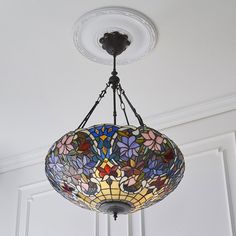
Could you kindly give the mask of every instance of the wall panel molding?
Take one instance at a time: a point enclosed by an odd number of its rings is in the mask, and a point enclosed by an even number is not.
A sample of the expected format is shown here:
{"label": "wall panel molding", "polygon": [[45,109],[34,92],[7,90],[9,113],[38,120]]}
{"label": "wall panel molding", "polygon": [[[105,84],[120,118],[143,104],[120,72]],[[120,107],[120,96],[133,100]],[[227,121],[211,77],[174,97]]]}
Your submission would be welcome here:
{"label": "wall panel molding", "polygon": [[[17,213],[16,226],[15,235],[18,236],[30,236],[29,234],[30,224],[30,220],[32,207],[32,203],[38,199],[41,198],[46,197],[51,194],[55,194],[55,190],[52,188],[47,180],[42,181],[26,185],[19,187],[18,192],[18,202]],[[99,230],[99,223],[98,225],[99,219],[98,221],[99,216],[98,213],[94,213],[94,225],[90,226],[94,228],[93,233],[94,236],[99,236],[98,232]]]}
{"label": "wall panel molding", "polygon": [[18,192],[18,205],[17,209],[16,230],[16,236],[28,236],[29,230],[30,215],[31,205],[32,203],[38,195],[42,195],[45,196],[51,193],[53,193],[53,190],[49,184],[48,181],[44,180],[42,181],[26,185],[19,187]]}
{"label": "wall panel molding", "polygon": [[225,152],[220,150],[219,149],[220,158],[221,156],[222,165],[224,169],[224,179],[226,191],[227,198],[226,196],[228,207],[228,212],[230,220],[230,226],[232,236],[235,236],[236,234],[235,219],[233,211],[233,203],[230,185],[229,178],[227,163],[227,161],[225,157]]}
{"label": "wall panel molding", "polygon": [[[231,236],[235,236],[235,225],[233,213],[233,208],[231,196],[230,191],[230,184],[228,179],[226,178],[227,176],[228,171],[226,167],[226,161],[228,157],[222,149],[218,147],[204,150],[198,145],[200,143],[196,144],[196,148],[200,148],[200,149],[199,153],[192,153],[188,155],[185,156],[186,160],[186,163],[190,163],[190,161],[199,161],[204,163],[204,158],[208,157],[209,155],[212,159],[212,163],[218,159],[218,163],[222,172],[222,179],[223,184],[219,185],[219,187],[225,194],[225,199],[224,203],[226,208],[225,215],[223,215],[227,220],[229,224],[227,225],[226,223],[227,231],[224,235]],[[144,213],[144,217],[145,223],[151,217],[155,217],[155,214],[150,214],[150,210],[147,214],[145,210]],[[200,233],[199,235],[213,235],[206,231],[205,230],[204,234]],[[209,169],[215,169],[214,163]],[[148,229],[147,234],[147,235],[151,235],[149,230]],[[211,146],[212,142],[208,144]],[[199,226],[201,226],[201,224],[199,221]],[[209,195],[211,196],[214,197],[214,193],[213,195]],[[192,146],[195,143],[191,143]],[[186,235],[186,231],[185,233],[182,235]],[[179,235],[180,232],[176,233]],[[143,236],[146,235],[144,232]],[[225,141],[227,140],[223,140],[221,141]],[[219,146],[221,146],[220,143]],[[227,148],[229,147],[224,147]],[[147,226],[148,227],[151,225]]]}

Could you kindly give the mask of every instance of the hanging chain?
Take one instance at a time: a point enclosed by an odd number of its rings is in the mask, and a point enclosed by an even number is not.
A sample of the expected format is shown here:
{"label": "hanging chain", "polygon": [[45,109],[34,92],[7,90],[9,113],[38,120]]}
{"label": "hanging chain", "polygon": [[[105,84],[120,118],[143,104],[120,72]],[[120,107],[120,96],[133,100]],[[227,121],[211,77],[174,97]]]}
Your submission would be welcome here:
{"label": "hanging chain", "polygon": [[133,105],[132,105],[130,101],[126,95],[125,92],[121,86],[119,77],[116,75],[118,74],[116,70],[116,56],[114,53],[113,58],[113,68],[112,75],[109,80],[109,81],[106,85],[105,89],[101,91],[98,98],[95,102],[95,103],[84,119],[81,123],[78,128],[84,128],[85,125],[95,109],[107,92],[108,87],[110,87],[111,86],[113,90],[113,111],[114,125],[116,125],[116,119],[117,115],[116,106],[116,94],[117,92],[120,102],[120,106],[123,111],[127,123],[129,126],[129,122],[125,107],[125,105],[123,101],[122,96],[124,97],[131,109],[133,111],[141,126],[145,126],[141,117],[137,112]]}
{"label": "hanging chain", "polygon": [[100,93],[98,98],[95,102],[95,103],[84,119],[81,123],[78,128],[84,128],[85,125],[95,109],[100,102],[103,97],[104,97],[107,92],[108,87],[110,87],[110,83],[107,83],[105,89],[100,92],[102,93]]}
{"label": "hanging chain", "polygon": [[131,109],[134,113],[139,122],[140,125],[143,126],[144,126],[143,120],[142,119],[140,115],[139,115],[134,107],[126,95],[126,94],[122,87],[121,88],[121,84],[119,84],[118,89],[119,91],[120,89],[120,92],[124,97]]}
{"label": "hanging chain", "polygon": [[107,83],[105,88],[101,92],[98,97],[98,98],[95,102],[95,103],[84,119],[81,123],[78,128],[84,128],[88,120],[97,106],[100,102],[107,92],[107,90],[112,84],[113,92],[113,109],[114,124],[116,124],[116,118],[117,114],[116,109],[116,96],[115,98],[116,92],[117,92],[120,102],[120,106],[124,114],[127,123],[129,126],[129,123],[128,116],[127,116],[125,103],[123,101],[122,96],[124,97],[131,109],[133,111],[141,126],[145,126],[141,117],[137,112],[133,105],[132,105],[120,83],[116,84],[115,84],[110,81]]}
{"label": "hanging chain", "polygon": [[131,125],[129,123],[128,117],[126,111],[125,102],[124,104],[121,94],[121,92],[118,85],[117,93],[120,100],[120,107],[122,110],[124,114],[127,124],[127,125]]}

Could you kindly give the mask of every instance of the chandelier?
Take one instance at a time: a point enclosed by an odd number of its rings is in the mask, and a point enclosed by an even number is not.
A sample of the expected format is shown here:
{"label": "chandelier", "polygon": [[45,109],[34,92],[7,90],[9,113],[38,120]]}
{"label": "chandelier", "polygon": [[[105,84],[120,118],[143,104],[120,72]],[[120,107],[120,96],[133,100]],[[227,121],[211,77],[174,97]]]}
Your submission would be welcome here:
{"label": "chandelier", "polygon": [[[102,48],[113,57],[113,70],[108,82],[99,95],[95,103],[76,130],[69,132],[56,141],[50,149],[46,157],[45,168],[47,177],[53,188],[64,197],[80,207],[114,215],[115,220],[118,214],[123,214],[132,213],[144,208],[148,207],[162,200],[177,187],[183,176],[185,165],[183,156],[177,145],[165,135],[152,128],[147,126],[127,96],[125,91],[122,87],[116,69],[116,57],[127,49],[131,42],[127,35],[118,31],[106,32],[99,40]],[[113,124],[98,124],[85,128],[85,125],[95,109],[110,88],[113,94]],[[129,106],[133,112],[139,123],[138,127],[131,125],[127,116],[125,104]],[[117,125],[117,99],[126,119],[127,125]]]}

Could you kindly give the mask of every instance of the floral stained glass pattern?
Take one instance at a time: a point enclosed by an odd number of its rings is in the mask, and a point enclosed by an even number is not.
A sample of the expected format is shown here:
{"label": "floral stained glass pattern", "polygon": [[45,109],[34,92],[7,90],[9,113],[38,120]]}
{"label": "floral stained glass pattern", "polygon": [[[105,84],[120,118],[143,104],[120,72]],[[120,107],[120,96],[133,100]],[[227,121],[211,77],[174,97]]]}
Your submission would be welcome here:
{"label": "floral stained glass pattern", "polygon": [[149,206],[163,199],[176,188],[183,176],[185,166],[183,156],[176,144],[171,140],[157,131],[146,126],[135,127],[133,126],[121,126],[106,124],[101,125],[96,125],[86,129],[78,129],[65,135],[56,142],[50,150],[47,156],[45,165],[47,177],[52,185],[59,193],[72,202],[84,208],[99,211],[100,207],[104,202],[113,201],[119,201],[129,204],[132,212]]}

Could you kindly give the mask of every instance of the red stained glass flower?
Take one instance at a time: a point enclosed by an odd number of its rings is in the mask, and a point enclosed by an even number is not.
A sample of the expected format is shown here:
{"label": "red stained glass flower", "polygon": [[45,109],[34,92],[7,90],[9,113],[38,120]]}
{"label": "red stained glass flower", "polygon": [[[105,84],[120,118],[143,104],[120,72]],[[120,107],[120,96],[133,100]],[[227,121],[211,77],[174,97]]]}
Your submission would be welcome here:
{"label": "red stained glass flower", "polygon": [[118,166],[115,166],[115,165],[111,167],[107,164],[103,167],[105,168],[100,167],[102,166],[98,167],[100,177],[102,178],[107,175],[111,176],[116,177],[118,176],[117,172]]}

